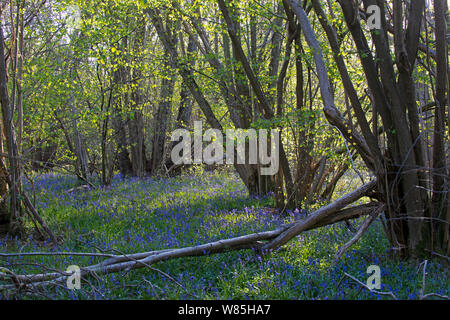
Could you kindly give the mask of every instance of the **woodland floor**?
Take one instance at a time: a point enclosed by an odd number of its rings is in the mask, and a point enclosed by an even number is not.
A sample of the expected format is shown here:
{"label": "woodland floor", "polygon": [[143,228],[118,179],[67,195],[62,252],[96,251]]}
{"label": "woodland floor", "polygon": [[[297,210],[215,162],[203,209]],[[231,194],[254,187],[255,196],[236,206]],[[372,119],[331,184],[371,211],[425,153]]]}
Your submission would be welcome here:
{"label": "woodland floor", "polygon": [[[271,198],[249,200],[243,184],[234,175],[225,173],[205,173],[168,179],[139,179],[115,177],[110,188],[69,192],[66,191],[80,184],[75,177],[51,173],[35,177],[34,184],[26,183],[25,187],[34,200],[37,209],[57,236],[63,240],[59,248],[51,248],[33,239],[31,232],[26,240],[0,239],[0,252],[68,251],[77,252],[105,252],[114,254],[129,253],[195,245],[254,232],[274,229],[278,225],[289,222],[303,213],[295,211],[282,218],[272,209],[267,209],[274,204]],[[378,265],[381,269],[381,291],[391,291],[400,299],[419,299],[424,275],[419,263],[400,261],[389,257],[388,246],[381,224],[376,221],[359,242],[353,246],[336,266],[331,267],[334,255],[340,247],[352,237],[353,233],[342,223],[307,232],[287,244],[283,249],[262,257],[251,251],[241,251],[202,257],[183,258],[159,263],[152,266],[175,278],[184,288],[157,272],[146,268],[88,279],[92,285],[82,282],[82,289],[73,291],[62,287],[48,288],[43,296],[24,296],[20,298],[86,299],[320,299],[390,299],[390,296],[379,296],[366,290],[344,275],[344,271],[366,284],[368,265]],[[28,257],[0,258],[0,265],[19,273],[36,273],[46,271],[43,266],[64,271],[70,265],[87,266],[102,260],[96,257],[55,256],[51,257]],[[448,296],[450,292],[448,268],[437,261],[428,261],[425,293],[432,292]],[[10,298],[6,292],[0,293],[0,298]],[[356,227],[361,221],[351,222]]]}

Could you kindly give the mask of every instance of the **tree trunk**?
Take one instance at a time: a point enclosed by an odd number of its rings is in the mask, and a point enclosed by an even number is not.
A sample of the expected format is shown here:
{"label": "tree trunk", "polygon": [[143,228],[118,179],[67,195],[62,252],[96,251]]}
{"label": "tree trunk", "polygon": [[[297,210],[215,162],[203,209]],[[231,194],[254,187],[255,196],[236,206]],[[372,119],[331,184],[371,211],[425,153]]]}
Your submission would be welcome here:
{"label": "tree trunk", "polygon": [[[175,125],[175,129],[189,128],[191,124],[192,106],[193,102],[192,97],[187,86],[183,80],[180,95],[180,104]],[[185,54],[187,60],[190,66],[193,66],[195,63],[193,56],[197,49],[196,43],[193,38],[193,36],[189,36],[187,50]],[[167,170],[171,170],[169,174],[172,175],[177,175],[181,173],[181,166],[172,167],[174,164],[170,156],[165,162]],[[174,146],[179,142],[176,141],[172,141],[168,149],[170,153]]]}
{"label": "tree trunk", "polygon": [[[145,168],[147,160],[145,155],[144,134],[144,125],[142,109],[142,90],[140,86],[142,72],[139,63],[132,71],[132,77],[136,86],[131,93],[132,119],[129,119],[129,126],[130,145],[132,169],[132,173],[134,176],[141,177],[145,174]],[[145,31],[145,25],[142,25],[136,35],[134,41],[134,52],[138,52],[142,51],[144,47]],[[138,58],[138,62],[141,62],[142,58]]]}
{"label": "tree trunk", "polygon": [[[0,232],[7,232],[11,234],[15,234],[20,233],[23,228],[21,218],[21,209],[19,195],[21,184],[21,176],[18,156],[18,152],[13,123],[13,110],[11,107],[7,79],[7,69],[5,61],[4,48],[3,21],[0,20],[0,97],[2,116],[2,123],[0,135],[0,140],[3,140],[4,135],[6,142],[6,148],[8,155],[8,168],[1,164],[0,173],[0,192],[1,196],[0,205]],[[15,99],[14,95],[11,99]],[[3,146],[3,142],[0,144]]]}
{"label": "tree trunk", "polygon": [[[122,175],[130,175],[132,172],[132,165],[129,154],[126,127],[123,114],[124,108],[127,104],[129,99],[128,98],[127,93],[122,93],[122,87],[127,81],[127,71],[124,66],[119,66],[114,72],[113,76],[114,96],[113,106],[112,123],[115,134],[114,135],[116,144],[117,160],[118,167]],[[126,49],[128,40],[127,37],[123,37],[123,46]]]}
{"label": "tree trunk", "polygon": [[431,251],[435,250],[448,255],[450,251],[449,223],[450,221],[450,207],[449,205],[450,197],[448,192],[449,188],[449,180],[450,172],[448,167],[446,167],[448,158],[445,151],[445,141],[448,141],[449,136],[445,126],[445,109],[450,98],[445,96],[449,94],[448,85],[448,45],[446,39],[447,28],[445,14],[448,10],[445,0],[434,0],[435,29],[436,51],[436,98],[435,117],[433,139],[433,173],[432,178],[433,182],[432,209],[432,218],[435,218],[431,227]]}

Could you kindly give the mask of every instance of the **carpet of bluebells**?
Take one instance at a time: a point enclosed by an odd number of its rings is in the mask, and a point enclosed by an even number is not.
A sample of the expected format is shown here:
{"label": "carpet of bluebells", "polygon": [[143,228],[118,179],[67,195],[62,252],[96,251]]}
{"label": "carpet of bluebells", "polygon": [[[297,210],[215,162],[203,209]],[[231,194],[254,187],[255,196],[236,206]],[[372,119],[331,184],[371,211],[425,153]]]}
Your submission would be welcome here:
{"label": "carpet of bluebells", "polygon": [[[279,225],[300,218],[306,211],[295,210],[282,218],[271,208],[273,201],[270,197],[249,199],[246,189],[235,175],[223,173],[211,173],[167,179],[155,178],[138,179],[115,176],[110,187],[72,192],[66,191],[80,184],[74,176],[49,173],[40,175],[24,185],[38,210],[50,227],[63,241],[56,249],[34,239],[31,224],[28,238],[19,240],[8,238],[0,239],[0,252],[69,251],[76,252],[131,253],[196,245],[221,239],[274,229]],[[381,224],[376,222],[362,239],[351,248],[337,265],[331,266],[335,252],[354,235],[344,223],[306,232],[271,255],[261,256],[249,250],[201,257],[182,258],[158,263],[152,266],[171,276],[172,280],[161,273],[146,268],[101,276],[82,283],[82,290],[68,290],[63,286],[46,289],[41,295],[28,296],[24,295],[19,298],[76,299],[343,299],[391,299],[370,292],[343,275],[348,273],[365,283],[368,277],[366,270],[369,265],[378,265],[381,269],[381,291],[392,291],[399,299],[419,299],[422,288],[422,270],[419,263],[399,261],[389,255],[387,242]],[[20,273],[38,273],[55,269],[65,271],[69,265],[87,266],[101,261],[99,257],[40,256],[28,257],[0,258],[0,265]],[[449,296],[448,267],[436,260],[428,262],[425,293],[433,292]],[[0,292],[0,298],[18,298],[5,292]],[[354,221],[355,228],[362,221]]]}

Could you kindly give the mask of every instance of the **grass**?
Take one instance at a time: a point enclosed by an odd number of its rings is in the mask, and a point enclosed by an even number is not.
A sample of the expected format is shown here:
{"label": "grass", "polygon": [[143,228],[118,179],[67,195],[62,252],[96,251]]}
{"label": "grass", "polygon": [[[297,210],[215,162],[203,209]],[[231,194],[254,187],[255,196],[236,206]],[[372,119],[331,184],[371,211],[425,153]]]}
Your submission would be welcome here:
{"label": "grass", "polygon": [[[49,288],[43,297],[58,299],[298,299],[390,299],[371,293],[344,276],[345,271],[365,283],[367,266],[375,264],[381,268],[381,291],[391,291],[400,299],[419,299],[422,288],[422,270],[418,270],[419,262],[400,261],[388,256],[389,246],[381,226],[377,221],[364,237],[350,249],[339,263],[332,267],[331,263],[338,248],[351,238],[352,234],[342,223],[304,233],[273,254],[262,257],[251,251],[241,251],[202,257],[183,258],[159,263],[153,266],[169,274],[185,287],[180,287],[160,273],[145,269],[101,276],[99,281],[89,278],[95,289],[83,282],[81,290],[72,291],[61,287]],[[299,213],[291,212],[288,217],[280,218],[274,211],[266,209],[274,203],[271,198],[249,199],[244,186],[236,176],[224,173],[198,175],[168,179],[135,179],[116,176],[109,188],[71,193],[65,192],[78,184],[75,177],[57,174],[46,174],[36,178],[33,185],[26,184],[38,210],[54,232],[65,240],[59,248],[50,250],[88,252],[129,253],[195,245],[220,239],[271,229],[296,217]],[[0,265],[20,273],[35,273],[44,271],[44,267],[65,270],[70,265],[86,266],[101,261],[95,257],[40,257],[0,258]],[[448,268],[437,261],[428,261],[425,293],[433,292],[449,296]],[[0,239],[0,252],[28,252],[48,250],[30,235],[26,240]],[[0,292],[0,298],[14,298],[7,292]]]}

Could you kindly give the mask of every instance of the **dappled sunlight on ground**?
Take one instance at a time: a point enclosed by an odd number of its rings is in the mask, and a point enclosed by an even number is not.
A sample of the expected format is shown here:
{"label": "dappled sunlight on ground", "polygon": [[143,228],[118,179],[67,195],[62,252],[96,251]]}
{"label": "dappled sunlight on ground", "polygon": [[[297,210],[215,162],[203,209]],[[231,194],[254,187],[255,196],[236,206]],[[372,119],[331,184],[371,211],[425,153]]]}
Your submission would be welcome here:
{"label": "dappled sunlight on ground", "polygon": [[[270,208],[273,203],[272,198],[249,199],[244,186],[234,175],[216,174],[205,174],[200,177],[188,176],[170,179],[141,179],[115,177],[110,187],[70,192],[66,192],[78,184],[76,178],[57,174],[45,174],[36,178],[33,185],[25,182],[25,187],[34,200],[37,208],[54,232],[65,240],[61,246],[49,250],[87,252],[128,253],[194,245],[255,232],[271,230],[282,224],[302,217],[305,212],[297,210],[280,217],[276,210]],[[420,292],[421,276],[416,273],[417,266],[387,258],[388,243],[379,224],[375,224],[362,239],[351,248],[337,265],[332,267],[331,263],[338,248],[354,235],[342,223],[306,232],[290,242],[280,250],[263,257],[251,251],[241,251],[202,257],[183,258],[159,263],[154,266],[168,273],[185,286],[188,293],[156,272],[146,269],[102,276],[96,287],[98,291],[84,291],[74,292],[59,288],[48,292],[49,296],[63,298],[97,298],[192,299],[193,295],[207,299],[227,298],[288,299],[354,299],[381,298],[362,290],[348,279],[341,279],[345,271],[365,282],[367,265],[378,264],[382,271],[382,289],[393,292],[401,298],[417,298]],[[6,266],[14,265],[18,262],[33,262],[33,265],[23,265],[17,270],[23,273],[44,271],[43,267],[65,270],[71,264],[86,266],[101,261],[95,257],[42,257],[32,259],[27,257],[0,260]],[[429,262],[428,267],[427,290],[448,295],[448,282],[443,284],[441,279],[447,279],[445,267],[436,262]],[[7,252],[48,250],[30,236],[26,241],[1,240],[0,250]]]}

